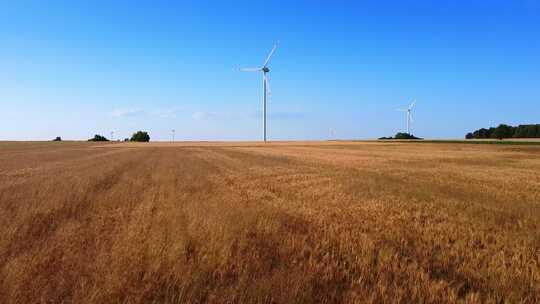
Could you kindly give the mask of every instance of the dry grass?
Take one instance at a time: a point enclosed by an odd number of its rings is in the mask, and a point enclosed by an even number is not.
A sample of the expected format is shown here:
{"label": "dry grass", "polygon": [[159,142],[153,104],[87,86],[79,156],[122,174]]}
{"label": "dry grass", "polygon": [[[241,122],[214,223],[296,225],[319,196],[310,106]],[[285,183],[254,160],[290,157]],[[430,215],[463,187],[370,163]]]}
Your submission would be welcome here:
{"label": "dry grass", "polygon": [[73,302],[77,303],[206,302],[268,303],[313,302],[409,302],[531,303],[540,301],[540,147],[514,146],[386,143],[278,143],[265,145],[249,143],[119,144],[102,146],[83,143],[49,144],[0,143],[0,303]]}

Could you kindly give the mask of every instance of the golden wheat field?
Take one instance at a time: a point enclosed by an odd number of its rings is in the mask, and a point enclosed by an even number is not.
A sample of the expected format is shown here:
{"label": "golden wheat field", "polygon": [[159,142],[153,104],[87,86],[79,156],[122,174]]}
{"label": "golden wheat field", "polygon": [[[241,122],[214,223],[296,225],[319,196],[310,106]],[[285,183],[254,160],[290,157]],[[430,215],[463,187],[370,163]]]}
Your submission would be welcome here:
{"label": "golden wheat field", "polygon": [[315,302],[338,303],[482,303],[540,303],[540,146],[525,146],[351,142],[203,143],[98,144],[70,142],[54,143],[4,143],[0,147],[0,303],[310,303]]}

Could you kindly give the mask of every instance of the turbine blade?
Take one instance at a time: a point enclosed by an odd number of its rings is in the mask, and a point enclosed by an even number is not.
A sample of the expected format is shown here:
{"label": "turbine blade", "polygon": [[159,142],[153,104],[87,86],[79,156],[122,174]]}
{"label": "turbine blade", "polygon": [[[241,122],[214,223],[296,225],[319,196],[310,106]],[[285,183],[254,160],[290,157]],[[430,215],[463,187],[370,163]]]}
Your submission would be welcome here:
{"label": "turbine blade", "polygon": [[239,70],[243,72],[258,72],[263,70],[260,68],[240,68]]}
{"label": "turbine blade", "polygon": [[416,102],[416,100],[413,100],[413,101],[408,108],[409,110],[413,108]]}
{"label": "turbine blade", "polygon": [[270,60],[277,47],[279,42],[275,43],[266,60],[264,64],[263,63],[263,68],[266,67]]}

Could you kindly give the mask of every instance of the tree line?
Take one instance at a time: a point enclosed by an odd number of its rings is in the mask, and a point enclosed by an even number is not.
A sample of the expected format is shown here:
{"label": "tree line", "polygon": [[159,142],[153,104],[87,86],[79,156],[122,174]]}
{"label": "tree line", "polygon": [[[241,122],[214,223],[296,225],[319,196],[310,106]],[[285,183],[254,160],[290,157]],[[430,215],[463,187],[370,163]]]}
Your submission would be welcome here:
{"label": "tree line", "polygon": [[[141,131],[139,131],[134,133],[130,139],[125,137],[124,141],[143,142],[148,142],[150,141],[150,137],[147,132]],[[101,142],[104,141],[109,141],[109,139],[105,138],[107,137],[97,134],[92,138],[87,141]]]}
{"label": "tree line", "polygon": [[467,133],[465,137],[467,139],[493,139],[516,138],[540,138],[540,124],[536,124],[520,125],[516,126],[516,127],[504,124],[501,124],[497,127],[490,127],[489,129],[483,128],[476,130],[477,131]]}

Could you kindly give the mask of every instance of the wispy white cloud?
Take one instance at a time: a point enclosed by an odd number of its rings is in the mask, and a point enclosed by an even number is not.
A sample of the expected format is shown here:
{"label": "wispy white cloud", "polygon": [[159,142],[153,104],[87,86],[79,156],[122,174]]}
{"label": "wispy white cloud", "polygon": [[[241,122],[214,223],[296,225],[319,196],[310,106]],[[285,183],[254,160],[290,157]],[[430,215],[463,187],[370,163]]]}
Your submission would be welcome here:
{"label": "wispy white cloud", "polygon": [[109,113],[112,117],[120,118],[124,117],[143,116],[149,116],[161,118],[176,118],[178,110],[174,109],[158,109],[149,111],[139,108],[128,108],[126,109],[116,109]]}
{"label": "wispy white cloud", "polygon": [[202,111],[197,111],[192,114],[192,118],[195,120],[209,120],[216,117],[217,115],[214,114],[214,113]]}
{"label": "wispy white cloud", "polygon": [[302,119],[306,117],[306,113],[302,112],[294,111],[281,111],[279,112],[272,112],[268,114],[268,118],[272,120],[289,120]]}
{"label": "wispy white cloud", "polygon": [[[304,119],[307,117],[307,113],[302,111],[290,111],[286,110],[284,111],[271,111],[267,112],[267,116],[268,120],[284,121],[293,120],[299,120]],[[250,117],[253,118],[257,119],[261,119],[263,115],[263,111],[257,111],[251,113]]]}
{"label": "wispy white cloud", "polygon": [[215,112],[201,111],[197,111],[192,114],[192,119],[201,121],[216,120],[225,121],[236,120],[240,120],[248,118],[250,116],[243,112]]}
{"label": "wispy white cloud", "polygon": [[130,109],[116,109],[109,113],[111,116],[116,117],[127,117],[140,115],[144,115],[145,113],[145,111],[139,108],[132,108]]}
{"label": "wispy white cloud", "polygon": [[176,118],[177,116],[177,112],[179,112],[175,109],[158,109],[160,110],[156,110],[149,113],[150,115],[159,117],[160,118]]}
{"label": "wispy white cloud", "polygon": [[[236,113],[226,112],[228,113],[217,112],[197,111],[192,114],[192,118],[199,121],[216,120],[234,120],[255,119],[260,119],[262,116],[262,111],[248,112],[234,112]],[[275,112],[268,112],[266,117],[270,120],[295,120],[302,119],[306,118],[306,113],[301,111],[277,111]]]}

